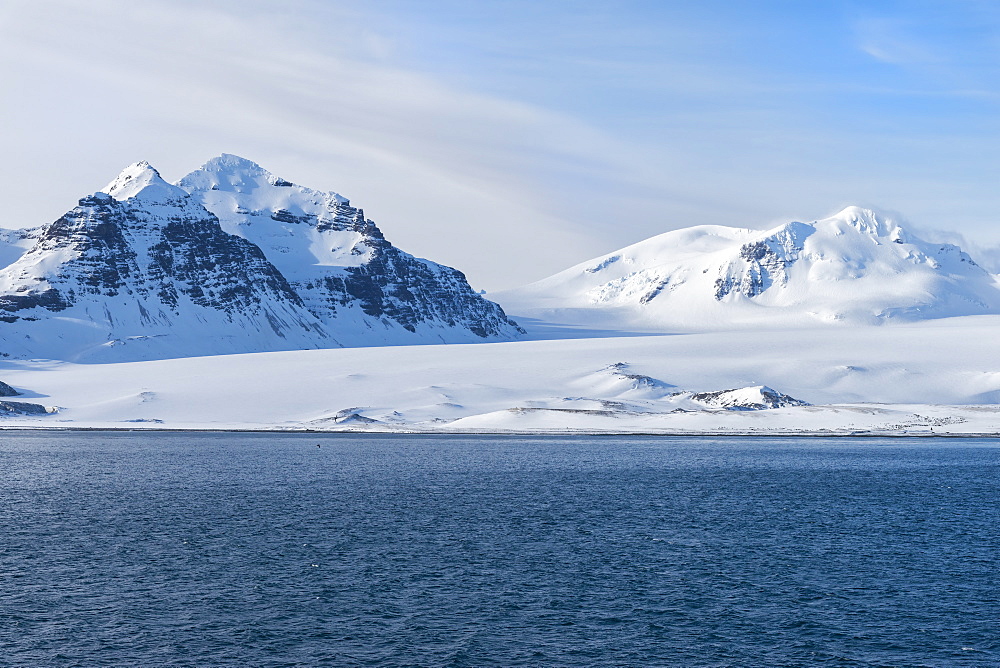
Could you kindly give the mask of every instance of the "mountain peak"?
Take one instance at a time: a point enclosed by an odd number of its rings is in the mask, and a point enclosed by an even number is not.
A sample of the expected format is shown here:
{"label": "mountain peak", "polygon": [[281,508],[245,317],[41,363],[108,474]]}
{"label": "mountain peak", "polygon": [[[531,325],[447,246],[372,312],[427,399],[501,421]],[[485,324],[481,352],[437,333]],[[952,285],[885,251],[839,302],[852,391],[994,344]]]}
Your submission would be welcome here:
{"label": "mountain peak", "polygon": [[300,186],[275,175],[251,160],[232,154],[224,153],[208,161],[198,169],[188,174],[175,183],[188,193],[218,191],[241,200],[240,205],[250,209],[279,208],[288,210],[311,209],[314,205],[324,210],[331,201],[349,205],[348,199],[334,192],[323,192]]}
{"label": "mountain peak", "polygon": [[873,209],[855,205],[848,205],[832,217],[842,219],[875,220],[886,217]]}
{"label": "mountain peak", "polygon": [[101,191],[120,201],[132,198],[150,187],[171,189],[175,188],[164,181],[157,170],[150,165],[147,161],[143,160],[132,164],[127,167]]}
{"label": "mountain peak", "polygon": [[250,160],[234,154],[224,153],[207,161],[200,169],[208,172],[219,173],[244,173],[256,175],[269,174],[269,172],[256,163]]}
{"label": "mountain peak", "polygon": [[956,246],[925,241],[901,228],[897,217],[853,205],[832,216],[808,223],[791,222],[766,231],[701,227],[669,232],[579,265],[531,285],[498,296],[514,314],[578,326],[603,327],[630,319],[636,329],[662,328],[677,329],[732,328],[761,323],[846,323],[869,324],[1000,312],[1000,296],[995,279]]}
{"label": "mountain peak", "polygon": [[874,209],[853,205],[845,208],[833,216],[821,222],[829,222],[842,225],[846,224],[859,232],[879,237],[888,237],[895,241],[897,240],[904,241],[906,236],[898,222],[889,216]]}
{"label": "mountain peak", "polygon": [[232,154],[224,153],[208,161],[197,170],[182,178],[177,184],[189,192],[193,190],[217,190],[244,193],[269,186],[290,187],[296,185],[273,174],[251,160]]}
{"label": "mountain peak", "polygon": [[18,341],[18,355],[80,359],[138,359],[166,355],[211,354],[336,346],[345,343],[358,346],[510,340],[524,333],[498,306],[474,293],[461,271],[406,254],[392,245],[362,211],[338,195],[293,185],[268,173],[257,164],[235,155],[224,153],[180,181],[180,186],[169,185],[147,161],[131,164],[102,191],[80,199],[78,205],[28,239],[34,243],[16,246],[17,258],[0,269],[0,319],[5,326],[4,342]]}

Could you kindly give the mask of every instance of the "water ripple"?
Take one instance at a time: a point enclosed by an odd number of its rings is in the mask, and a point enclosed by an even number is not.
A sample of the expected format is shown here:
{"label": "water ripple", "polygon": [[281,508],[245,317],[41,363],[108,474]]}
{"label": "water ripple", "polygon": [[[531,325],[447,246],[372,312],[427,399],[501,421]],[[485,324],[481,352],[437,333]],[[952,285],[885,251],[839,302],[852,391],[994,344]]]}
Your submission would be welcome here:
{"label": "water ripple", "polygon": [[4,434],[0,451],[0,665],[25,666],[651,666],[1000,666],[998,560],[1000,553],[1000,445],[993,441],[757,440],[602,438],[465,438],[200,434]]}

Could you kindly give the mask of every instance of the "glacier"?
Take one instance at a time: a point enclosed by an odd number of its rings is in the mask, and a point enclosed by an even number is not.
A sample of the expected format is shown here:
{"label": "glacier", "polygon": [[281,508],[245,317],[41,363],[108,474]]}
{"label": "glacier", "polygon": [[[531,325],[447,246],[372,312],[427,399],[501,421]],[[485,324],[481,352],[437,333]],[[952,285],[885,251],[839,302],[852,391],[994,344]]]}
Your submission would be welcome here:
{"label": "glacier", "polygon": [[[641,336],[425,346],[400,346],[267,352],[124,363],[80,364],[62,361],[0,360],[0,378],[20,392],[24,400],[58,410],[44,416],[14,415],[3,417],[0,426],[13,428],[214,429],[452,433],[633,433],[961,435],[1000,434],[1000,356],[996,344],[1000,315],[962,317],[878,327],[820,327]],[[767,387],[804,404],[784,400],[775,408],[738,410],[766,400]]]}

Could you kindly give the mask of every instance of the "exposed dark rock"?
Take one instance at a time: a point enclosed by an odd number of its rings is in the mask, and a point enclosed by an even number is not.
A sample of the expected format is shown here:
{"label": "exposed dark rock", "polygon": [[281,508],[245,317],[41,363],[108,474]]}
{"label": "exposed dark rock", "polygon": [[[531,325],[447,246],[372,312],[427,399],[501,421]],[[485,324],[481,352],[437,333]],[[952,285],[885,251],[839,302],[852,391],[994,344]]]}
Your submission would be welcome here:
{"label": "exposed dark rock", "polygon": [[633,373],[628,372],[629,364],[625,362],[617,362],[606,367],[606,369],[622,379],[631,381],[633,389],[654,389],[659,390],[676,389],[674,385],[646,375]]}
{"label": "exposed dark rock", "polygon": [[[758,388],[741,388],[710,392],[694,393],[689,397],[694,400],[713,406],[721,407],[730,410],[760,410],[778,408],[788,406],[808,406],[808,403],[776,391],[766,385]],[[758,397],[753,397],[753,393],[747,390],[758,390]]]}
{"label": "exposed dark rock", "polygon": [[764,240],[744,244],[739,251],[740,262],[735,262],[726,274],[715,281],[715,300],[721,300],[728,295],[735,293],[750,298],[758,296],[773,285],[784,285],[788,279],[787,269],[796,262],[802,249],[802,241],[815,230],[811,227],[800,223],[793,223],[784,227],[777,233]]}
{"label": "exposed dark rock", "polygon": [[601,262],[594,266],[586,269],[586,273],[596,273],[606,268],[612,264],[620,260],[622,256],[616,255],[607,258]]}
{"label": "exposed dark rock", "polygon": [[[53,312],[64,310],[72,304],[63,298],[59,291],[53,288],[33,293],[0,295],[0,310],[10,313],[33,308],[43,308]],[[7,322],[13,322],[17,320],[18,316],[0,316],[1,319]]]}
{"label": "exposed dark rock", "polygon": [[749,298],[759,295],[777,281],[783,283],[787,280],[786,268],[792,261],[783,257],[762,241],[742,246],[739,257],[748,264],[740,274],[717,278],[715,285],[715,298],[719,300],[731,293],[735,292]]}
{"label": "exposed dark rock", "polygon": [[290,223],[308,223],[312,218],[308,216],[297,216],[286,210],[282,209],[272,213],[271,218],[276,221]]}
{"label": "exposed dark rock", "polygon": [[158,293],[165,302],[176,309],[178,294],[186,294],[198,305],[229,311],[241,311],[261,304],[265,294],[301,307],[302,302],[281,274],[265,257],[257,246],[244,239],[225,233],[213,216],[207,220],[173,220],[161,229],[162,241],[151,248],[150,276],[158,283]]}
{"label": "exposed dark rock", "polygon": [[9,385],[1,381],[0,382],[0,396],[4,397],[21,396],[19,392]]}
{"label": "exposed dark rock", "polygon": [[529,407],[514,407],[506,410],[509,412],[520,415],[531,413],[543,413],[547,412],[561,414],[576,414],[606,417],[621,417],[625,411],[613,410],[591,409],[551,408]]}
{"label": "exposed dark rock", "polygon": [[377,423],[378,420],[361,415],[358,413],[349,413],[351,414],[335,418],[334,422],[338,424],[368,424]]}
{"label": "exposed dark rock", "polygon": [[[507,317],[500,306],[483,298],[474,292],[462,272],[446,266],[416,258],[394,247],[385,237],[373,221],[365,219],[363,211],[341,202],[335,206],[336,217],[331,221],[319,221],[317,230],[352,230],[362,234],[364,247],[369,248],[370,260],[358,266],[339,268],[320,278],[293,284],[312,312],[323,320],[334,317],[341,308],[355,305],[368,316],[396,323],[412,333],[422,323],[462,327],[480,337],[505,336],[511,329],[522,334],[523,329]],[[365,252],[356,246],[353,252],[356,256]]]}
{"label": "exposed dark rock", "polygon": [[41,415],[50,414],[47,408],[42,405],[24,402],[18,402],[0,401],[0,415]]}
{"label": "exposed dark rock", "polygon": [[645,294],[639,300],[640,304],[646,304],[655,298],[666,288],[670,285],[670,279],[668,278],[661,281],[653,288]]}

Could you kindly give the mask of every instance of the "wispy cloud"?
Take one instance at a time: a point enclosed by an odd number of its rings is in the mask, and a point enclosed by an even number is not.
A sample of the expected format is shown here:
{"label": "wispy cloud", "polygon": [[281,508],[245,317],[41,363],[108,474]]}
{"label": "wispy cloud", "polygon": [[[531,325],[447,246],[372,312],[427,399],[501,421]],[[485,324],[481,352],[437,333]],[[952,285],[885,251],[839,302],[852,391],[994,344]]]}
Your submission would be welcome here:
{"label": "wispy cloud", "polygon": [[856,21],[855,26],[859,48],[873,58],[881,62],[898,65],[942,65],[948,60],[930,44],[913,33],[912,21],[898,18],[866,18]]}
{"label": "wispy cloud", "polygon": [[926,32],[927,14],[839,15],[809,2],[793,13],[764,4],[737,12],[730,3],[530,3],[415,3],[392,0],[290,0],[282,3],[169,0],[10,0],[0,6],[0,149],[4,225],[35,224],[55,218],[87,190],[100,187],[123,165],[144,157],[174,178],[220,151],[241,153],[290,179],[315,187],[337,189],[363,207],[401,247],[465,269],[476,284],[492,289],[540,277],[586,258],[671,228],[698,223],[764,225],[784,217],[816,218],[852,202],[892,206],[916,218],[989,231],[1000,203],[989,173],[997,146],[996,93],[985,32],[957,51],[957,37]]}
{"label": "wispy cloud", "polygon": [[[400,245],[458,265],[487,266],[500,253],[528,271],[532,264],[551,261],[552,249],[574,253],[573,224],[546,210],[544,185],[553,172],[607,185],[650,178],[636,170],[633,151],[609,136],[571,117],[513,100],[455,89],[423,74],[381,63],[393,49],[392,41],[370,29],[356,29],[349,14],[333,19],[342,28],[323,42],[313,35],[275,29],[274,10],[246,8],[238,14],[210,6],[193,6],[181,14],[168,2],[125,3],[108,0],[83,7],[74,2],[49,2],[44,12],[29,7],[7,31],[0,52],[7,63],[31,61],[33,69],[73,84],[27,103],[71,106],[77,127],[51,150],[57,154],[73,143],[93,153],[116,134],[129,137],[112,154],[122,165],[136,157],[148,157],[174,176],[221,150],[244,152],[268,166],[293,172],[307,185],[337,187],[362,204],[369,201],[369,213],[381,219]],[[88,155],[66,156],[82,170]],[[583,242],[575,252],[594,251]],[[109,174],[92,174],[91,178],[106,180]]]}

